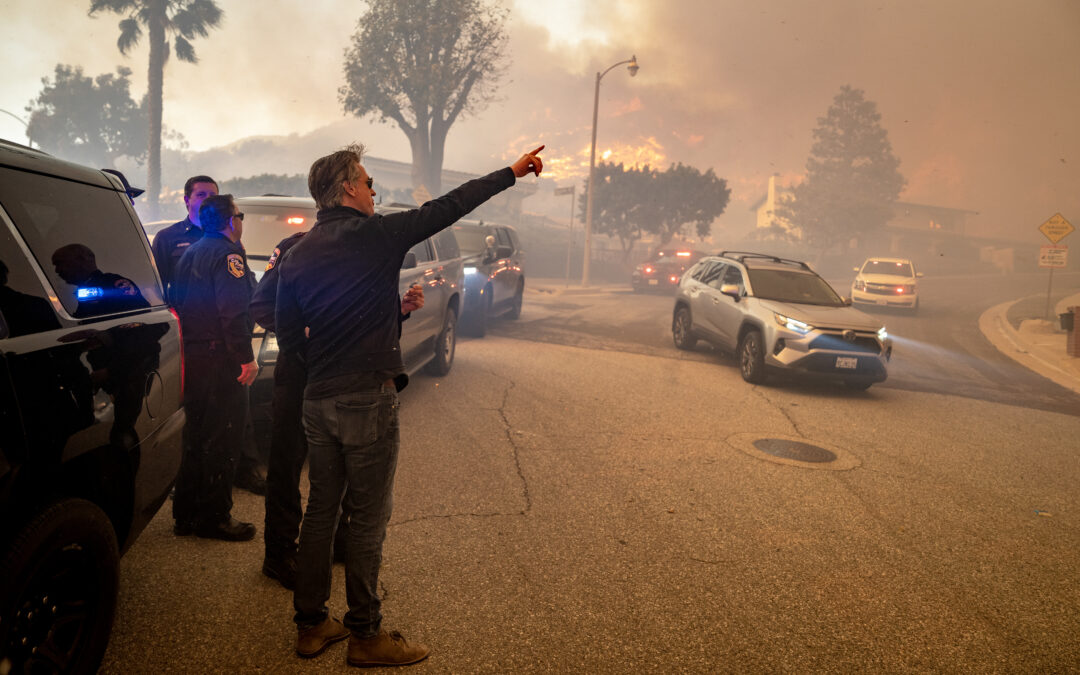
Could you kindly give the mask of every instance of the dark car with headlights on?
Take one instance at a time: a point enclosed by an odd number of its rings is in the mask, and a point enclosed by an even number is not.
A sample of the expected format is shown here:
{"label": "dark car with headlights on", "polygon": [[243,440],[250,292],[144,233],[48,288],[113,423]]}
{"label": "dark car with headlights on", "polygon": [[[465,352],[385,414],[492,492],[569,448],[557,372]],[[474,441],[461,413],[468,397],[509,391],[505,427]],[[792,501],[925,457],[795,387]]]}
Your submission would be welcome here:
{"label": "dark car with headlights on", "polygon": [[637,265],[632,273],[631,283],[634,291],[639,292],[654,290],[672,291],[677,288],[682,277],[686,270],[702,257],[703,253],[698,251],[682,249],[668,249],[659,251],[648,261]]}
{"label": "dark car with headlights on", "polygon": [[[406,370],[410,375],[423,368],[429,374],[440,376],[449,374],[455,353],[458,318],[461,312],[464,283],[463,261],[453,232],[448,228],[412,247],[400,271],[399,289],[402,296],[411,285],[420,284],[426,296],[423,309],[412,312],[408,320],[403,323],[400,343]],[[235,198],[236,205],[245,214],[243,240],[252,269],[260,276],[279,242],[297,232],[309,230],[315,223],[317,210],[313,198],[261,196]],[[259,444],[265,445],[273,386],[273,369],[276,362],[278,349],[275,335],[256,326],[252,344],[261,370],[251,391],[252,415]],[[376,213],[389,213],[413,208],[399,205],[376,205]]]}
{"label": "dark car with headlights on", "polygon": [[462,326],[471,335],[481,337],[485,335],[490,320],[499,316],[517,320],[521,314],[525,285],[525,253],[516,230],[510,226],[462,220],[452,227],[464,259],[465,285],[465,297]]}
{"label": "dark car with headlights on", "polygon": [[119,173],[80,166],[16,144],[0,141],[0,524],[0,673],[95,672],[107,647],[116,607],[120,556],[127,551],[165,501],[181,460],[183,362],[179,320],[165,300],[148,241],[130,200],[142,191],[131,187]]}
{"label": "dark car with headlights on", "polygon": [[736,355],[743,380],[760,384],[769,371],[782,371],[837,380],[852,388],[864,389],[887,378],[887,366],[893,346],[884,326],[876,319],[850,306],[851,300],[843,298],[804,262],[755,253],[727,251],[702,259],[684,275],[677,292],[672,317],[673,341],[679,349],[692,349],[700,339]]}

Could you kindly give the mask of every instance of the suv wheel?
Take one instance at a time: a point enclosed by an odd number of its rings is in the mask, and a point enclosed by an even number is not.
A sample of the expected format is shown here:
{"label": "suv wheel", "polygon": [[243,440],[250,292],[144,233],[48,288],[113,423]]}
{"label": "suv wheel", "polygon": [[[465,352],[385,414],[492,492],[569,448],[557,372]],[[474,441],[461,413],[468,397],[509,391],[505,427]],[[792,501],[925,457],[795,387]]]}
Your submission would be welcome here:
{"label": "suv wheel", "polygon": [[455,310],[451,307],[447,307],[443,328],[436,340],[435,347],[435,357],[426,367],[427,373],[438,376],[444,376],[450,372],[454,356],[456,344],[456,324],[457,316]]}
{"label": "suv wheel", "polygon": [[739,342],[738,355],[741,374],[745,381],[756,384],[763,382],[765,375],[763,339],[759,330],[748,330]]}
{"label": "suv wheel", "polygon": [[79,499],[68,499],[53,504],[29,521],[14,538],[9,552],[0,565],[0,578],[5,579],[0,595],[0,649],[14,672],[95,672],[106,649],[113,621],[118,587],[118,545],[111,522],[103,511],[91,502]]}
{"label": "suv wheel", "polygon": [[512,320],[516,320],[520,318],[523,302],[524,281],[522,279],[518,284],[510,310],[507,312],[506,317]]}
{"label": "suv wheel", "polygon": [[692,319],[689,309],[685,307],[681,307],[676,311],[672,324],[673,342],[678,349],[685,350],[690,350],[694,349],[698,341],[692,334]]}
{"label": "suv wheel", "polygon": [[863,391],[868,390],[872,386],[873,382],[854,380],[848,380],[844,382],[846,388],[857,391]]}

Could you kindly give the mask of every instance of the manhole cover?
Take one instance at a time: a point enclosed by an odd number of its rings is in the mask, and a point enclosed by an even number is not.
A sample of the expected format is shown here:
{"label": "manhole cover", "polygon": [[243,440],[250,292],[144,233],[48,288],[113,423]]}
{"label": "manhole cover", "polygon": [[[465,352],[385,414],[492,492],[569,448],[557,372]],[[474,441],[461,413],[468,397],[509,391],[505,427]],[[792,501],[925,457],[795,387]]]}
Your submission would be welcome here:
{"label": "manhole cover", "polygon": [[834,461],[838,458],[834,453],[821,447],[802,442],[785,439],[773,438],[761,438],[753,441],[754,447],[763,452],[781,458],[814,463],[825,463]]}
{"label": "manhole cover", "polygon": [[861,462],[855,455],[845,449],[827,442],[796,436],[788,436],[770,432],[742,432],[731,435],[725,440],[729,445],[753,457],[767,462],[807,469],[831,471],[848,471],[860,466]]}

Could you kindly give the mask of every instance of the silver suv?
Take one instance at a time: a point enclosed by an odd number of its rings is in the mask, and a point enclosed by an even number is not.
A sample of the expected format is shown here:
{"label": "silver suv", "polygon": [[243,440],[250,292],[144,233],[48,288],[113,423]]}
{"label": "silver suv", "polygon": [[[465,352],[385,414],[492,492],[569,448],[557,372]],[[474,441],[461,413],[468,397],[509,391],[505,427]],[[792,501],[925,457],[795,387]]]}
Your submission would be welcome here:
{"label": "silver suv", "polygon": [[674,303],[672,328],[675,347],[692,350],[700,339],[737,356],[743,379],[754,384],[764,381],[768,370],[784,370],[837,380],[860,390],[886,379],[892,345],[885,328],[875,319],[850,306],[851,300],[841,297],[805,263],[756,253],[725,251],[717,256],[704,257],[683,276]]}

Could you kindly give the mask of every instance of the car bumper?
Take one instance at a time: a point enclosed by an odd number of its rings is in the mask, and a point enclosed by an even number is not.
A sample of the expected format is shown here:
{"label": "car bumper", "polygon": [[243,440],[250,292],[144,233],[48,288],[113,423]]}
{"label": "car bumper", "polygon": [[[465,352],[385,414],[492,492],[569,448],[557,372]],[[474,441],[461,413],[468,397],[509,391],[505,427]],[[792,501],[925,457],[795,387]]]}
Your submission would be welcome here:
{"label": "car bumper", "polygon": [[857,291],[852,288],[851,295],[852,302],[858,304],[880,306],[905,307],[909,308],[916,306],[918,299],[918,294],[914,293],[902,295],[869,293],[864,291]]}
{"label": "car bumper", "polygon": [[881,340],[874,333],[856,332],[854,341],[846,341],[840,333],[815,330],[805,335],[799,335],[791,331],[783,330],[775,333],[765,360],[766,366],[773,370],[780,370],[826,378],[852,381],[881,382],[887,379],[887,364],[891,357],[892,347],[891,339]]}

